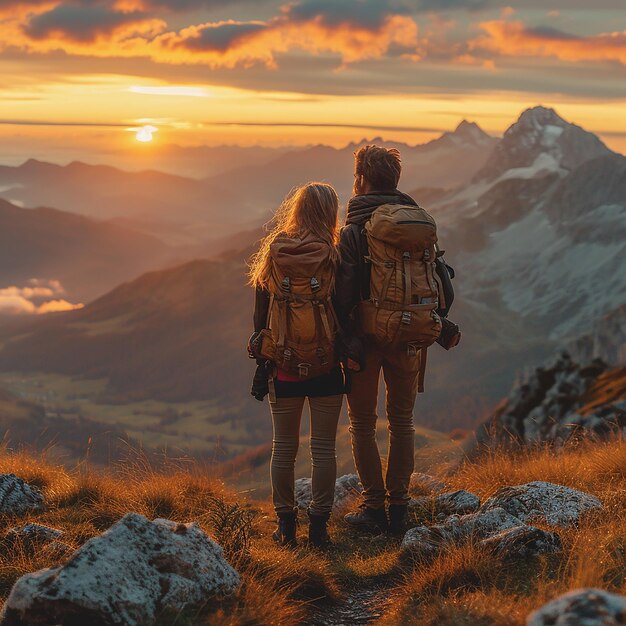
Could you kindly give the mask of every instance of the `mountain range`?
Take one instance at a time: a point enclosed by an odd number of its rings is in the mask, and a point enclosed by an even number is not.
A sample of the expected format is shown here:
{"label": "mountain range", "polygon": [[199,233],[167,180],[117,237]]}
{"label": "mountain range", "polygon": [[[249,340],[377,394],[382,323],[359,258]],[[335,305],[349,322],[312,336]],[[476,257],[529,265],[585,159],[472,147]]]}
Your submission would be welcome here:
{"label": "mountain range", "polygon": [[[417,421],[442,430],[475,425],[510,387],[518,369],[541,361],[561,346],[585,337],[626,300],[626,236],[626,158],[609,150],[596,136],[566,121],[551,109],[536,107],[523,112],[500,140],[485,135],[477,126],[466,123],[428,145],[403,152],[403,189],[421,188],[414,195],[436,218],[447,260],[457,271],[457,298],[450,317],[461,325],[464,339],[455,351],[430,350],[427,393],[417,400]],[[252,291],[244,285],[245,262],[261,230],[241,228],[228,236],[232,251],[217,259],[191,262],[169,269],[151,272],[117,288],[80,310],[6,322],[0,326],[0,370],[43,371],[108,379],[104,400],[122,402],[146,396],[174,401],[195,398],[214,398],[234,414],[257,420],[266,410],[247,396],[252,370],[245,356],[245,342],[251,329]],[[270,162],[219,175],[222,184],[262,198],[258,206],[269,206],[314,162],[307,178],[342,178],[345,194],[351,177],[338,168],[349,170],[355,145],[340,151],[320,146],[285,154]],[[585,341],[586,351],[592,354],[600,344],[605,354],[624,355],[618,334],[616,347],[604,335],[602,342]],[[410,173],[430,161],[433,175],[422,179]]]}

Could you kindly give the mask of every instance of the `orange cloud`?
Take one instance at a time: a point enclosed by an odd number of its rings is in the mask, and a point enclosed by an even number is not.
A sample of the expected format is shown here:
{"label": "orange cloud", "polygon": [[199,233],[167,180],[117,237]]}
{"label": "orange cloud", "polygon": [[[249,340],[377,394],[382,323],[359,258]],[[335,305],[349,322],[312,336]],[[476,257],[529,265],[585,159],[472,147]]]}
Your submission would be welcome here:
{"label": "orange cloud", "polygon": [[266,21],[248,22],[227,21],[194,25],[175,31],[168,31],[165,21],[133,12],[142,3],[120,0],[106,13],[107,23],[102,25],[104,10],[99,6],[68,10],[64,7],[45,4],[45,9],[20,15],[0,23],[0,49],[13,46],[32,53],[47,53],[59,50],[72,54],[99,57],[146,57],[161,63],[176,64],[203,64],[212,67],[230,68],[260,64],[270,68],[277,67],[276,56],[293,51],[301,51],[311,54],[337,54],[344,65],[387,55],[404,56],[417,61],[420,57],[417,24],[410,16],[398,14],[383,15],[374,24],[326,19],[324,15],[315,15],[305,19],[292,14],[292,5],[287,5],[278,16]]}
{"label": "orange cloud", "polygon": [[486,51],[500,55],[510,56],[552,57],[565,61],[573,62],[580,61],[615,61],[626,65],[626,31],[600,34],[588,37],[579,37],[550,28],[528,28],[520,21],[505,21],[499,20],[483,22],[479,25],[487,34],[470,42],[470,49],[476,51]]}

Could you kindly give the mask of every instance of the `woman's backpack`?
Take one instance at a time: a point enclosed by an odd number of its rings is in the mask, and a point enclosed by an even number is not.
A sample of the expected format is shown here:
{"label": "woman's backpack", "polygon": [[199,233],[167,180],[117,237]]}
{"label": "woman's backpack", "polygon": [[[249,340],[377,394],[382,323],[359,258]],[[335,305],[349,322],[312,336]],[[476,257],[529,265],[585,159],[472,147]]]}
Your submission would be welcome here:
{"label": "woman's backpack", "polygon": [[358,327],[361,334],[381,349],[404,349],[410,354],[419,355],[421,364],[417,387],[422,391],[426,359],[426,349],[435,342],[441,333],[442,321],[439,313],[441,288],[435,266],[437,255],[437,228],[434,219],[420,206],[387,204],[379,207],[373,212],[365,227],[369,253],[365,260],[371,264],[370,299],[361,302],[357,310]]}
{"label": "woman's backpack", "polygon": [[277,368],[302,379],[312,378],[328,372],[336,365],[335,350],[335,339],[338,327],[331,299],[334,282],[335,266],[331,256],[331,249],[327,243],[312,237],[300,239],[281,236],[270,246],[271,272],[269,283],[270,301],[267,328],[260,333],[259,342],[261,356],[273,362]]}

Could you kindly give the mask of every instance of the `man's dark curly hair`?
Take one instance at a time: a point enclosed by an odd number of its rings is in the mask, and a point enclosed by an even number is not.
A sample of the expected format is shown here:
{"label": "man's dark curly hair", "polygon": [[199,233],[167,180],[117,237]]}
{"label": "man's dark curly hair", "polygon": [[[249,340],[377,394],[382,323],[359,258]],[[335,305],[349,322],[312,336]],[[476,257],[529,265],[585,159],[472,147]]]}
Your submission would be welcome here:
{"label": "man's dark curly hair", "polygon": [[359,149],[354,153],[355,159],[355,177],[363,176],[364,180],[369,183],[371,187],[376,190],[381,191],[389,190],[397,188],[401,173],[401,160],[399,151],[395,148],[389,149],[373,145],[368,145]]}

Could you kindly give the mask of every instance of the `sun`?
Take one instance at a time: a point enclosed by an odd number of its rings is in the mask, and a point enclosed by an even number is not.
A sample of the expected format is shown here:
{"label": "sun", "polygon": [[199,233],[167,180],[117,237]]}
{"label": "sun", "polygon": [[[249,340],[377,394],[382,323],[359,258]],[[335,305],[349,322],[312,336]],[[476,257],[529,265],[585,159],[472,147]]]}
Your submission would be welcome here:
{"label": "sun", "polygon": [[153,134],[158,131],[158,128],[150,125],[146,125],[138,129],[136,133],[136,140],[143,143],[151,142],[153,139]]}

